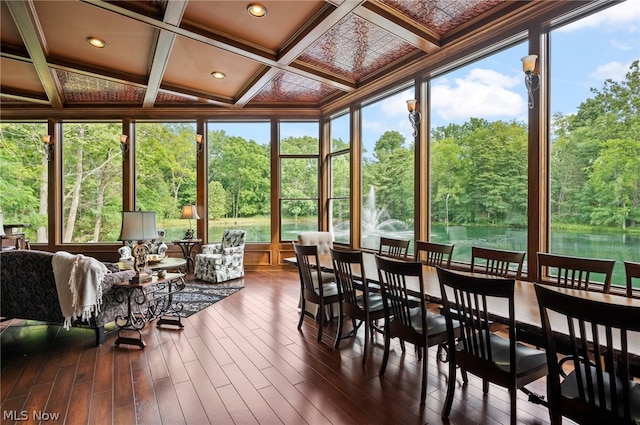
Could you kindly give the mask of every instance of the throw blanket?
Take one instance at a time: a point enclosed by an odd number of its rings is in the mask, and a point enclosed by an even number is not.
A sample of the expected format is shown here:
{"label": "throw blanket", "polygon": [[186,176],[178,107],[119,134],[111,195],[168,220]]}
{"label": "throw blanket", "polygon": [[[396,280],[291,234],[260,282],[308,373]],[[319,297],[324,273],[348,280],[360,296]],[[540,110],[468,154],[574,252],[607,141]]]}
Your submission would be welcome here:
{"label": "throw blanket", "polygon": [[52,264],[60,306],[64,317],[64,329],[69,330],[72,321],[78,318],[88,321],[92,314],[100,311],[102,300],[102,281],[104,276],[108,271],[105,265],[94,258],[85,256],[81,254],[76,255],[62,251],[54,253]]}

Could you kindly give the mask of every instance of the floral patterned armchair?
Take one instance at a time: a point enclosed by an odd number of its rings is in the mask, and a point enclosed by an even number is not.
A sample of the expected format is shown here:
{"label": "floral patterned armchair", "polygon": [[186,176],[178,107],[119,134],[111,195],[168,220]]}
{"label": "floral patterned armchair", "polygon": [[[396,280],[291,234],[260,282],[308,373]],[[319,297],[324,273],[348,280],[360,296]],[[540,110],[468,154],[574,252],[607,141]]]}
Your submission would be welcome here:
{"label": "floral patterned armchair", "polygon": [[238,278],[244,276],[244,265],[243,261],[246,232],[243,230],[225,230],[222,239],[222,243],[211,244],[202,246],[201,253],[196,255],[195,262],[195,278],[214,283],[222,282]]}

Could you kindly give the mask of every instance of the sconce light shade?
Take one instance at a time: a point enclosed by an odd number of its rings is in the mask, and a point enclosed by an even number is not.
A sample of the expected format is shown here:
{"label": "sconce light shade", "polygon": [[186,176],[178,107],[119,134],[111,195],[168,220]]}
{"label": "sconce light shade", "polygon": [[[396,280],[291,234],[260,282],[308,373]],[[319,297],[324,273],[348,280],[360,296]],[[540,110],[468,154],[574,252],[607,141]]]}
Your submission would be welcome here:
{"label": "sconce light shade", "polygon": [[3,221],[3,214],[4,213],[0,212],[0,236],[5,236],[4,226]]}
{"label": "sconce light shade", "polygon": [[413,112],[416,111],[417,105],[417,100],[415,99],[410,99],[406,101],[407,103],[407,107],[409,112]]}
{"label": "sconce light shade", "polygon": [[196,148],[198,159],[200,156],[200,155],[204,148],[204,139],[202,134],[196,134],[195,138],[196,144]]}
{"label": "sconce light shade", "polygon": [[44,145],[44,148],[47,161],[51,161],[53,157],[54,148],[54,144],[52,140],[51,141],[51,136],[47,134],[48,135],[43,135],[41,139]]}
{"label": "sconce light shade", "polygon": [[521,59],[522,63],[523,71],[526,73],[532,73],[535,69],[536,59],[537,61],[538,56],[534,54],[530,55],[527,55]]}

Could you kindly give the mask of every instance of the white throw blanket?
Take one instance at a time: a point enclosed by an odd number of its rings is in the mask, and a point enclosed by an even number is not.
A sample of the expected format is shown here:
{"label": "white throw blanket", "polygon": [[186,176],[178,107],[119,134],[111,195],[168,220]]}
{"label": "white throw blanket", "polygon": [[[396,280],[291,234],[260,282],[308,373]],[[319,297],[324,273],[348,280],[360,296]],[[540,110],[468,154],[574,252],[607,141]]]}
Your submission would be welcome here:
{"label": "white throw blanket", "polygon": [[108,270],[104,264],[94,258],[85,256],[81,254],[76,255],[62,251],[58,251],[53,255],[52,263],[59,301],[64,320],[64,329],[69,330],[72,321],[81,318],[86,321],[90,319],[92,313],[99,313],[102,301],[102,287],[101,283]]}

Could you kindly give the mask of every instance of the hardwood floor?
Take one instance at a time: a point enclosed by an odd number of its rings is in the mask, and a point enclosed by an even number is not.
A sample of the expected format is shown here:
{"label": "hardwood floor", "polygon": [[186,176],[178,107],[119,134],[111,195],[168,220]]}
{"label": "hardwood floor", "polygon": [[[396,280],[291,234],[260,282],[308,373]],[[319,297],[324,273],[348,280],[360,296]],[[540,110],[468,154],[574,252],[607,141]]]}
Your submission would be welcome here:
{"label": "hardwood floor", "polygon": [[[142,333],[147,344],[146,350],[126,346],[114,347],[115,335],[108,336],[104,346],[94,347],[94,332],[77,328],[67,332],[62,327],[26,321],[8,321],[1,324],[2,371],[1,376],[2,423],[38,423],[37,415],[46,418],[40,423],[169,425],[178,424],[427,424],[503,424],[509,421],[508,393],[503,389],[492,385],[487,396],[483,398],[481,381],[469,375],[469,384],[463,387],[460,376],[450,419],[443,422],[440,415],[447,385],[448,365],[435,361],[435,347],[429,352],[428,393],[424,410],[419,406],[421,366],[411,346],[403,355],[397,342],[392,342],[392,351],[384,378],[377,376],[383,351],[381,335],[377,335],[367,367],[362,366],[362,328],[357,338],[343,340],[339,351],[333,349],[336,323],[329,324],[321,344],[316,341],[317,325],[307,317],[301,332],[297,331],[299,284],[297,271],[293,270],[246,272],[244,289],[185,320],[183,331],[147,325]],[[548,424],[549,416],[545,407],[528,402],[524,393],[518,393],[518,422],[524,424]],[[545,395],[545,382],[539,379],[528,388]]]}

